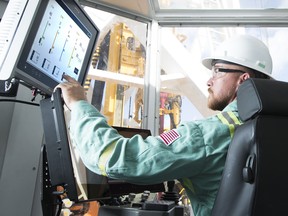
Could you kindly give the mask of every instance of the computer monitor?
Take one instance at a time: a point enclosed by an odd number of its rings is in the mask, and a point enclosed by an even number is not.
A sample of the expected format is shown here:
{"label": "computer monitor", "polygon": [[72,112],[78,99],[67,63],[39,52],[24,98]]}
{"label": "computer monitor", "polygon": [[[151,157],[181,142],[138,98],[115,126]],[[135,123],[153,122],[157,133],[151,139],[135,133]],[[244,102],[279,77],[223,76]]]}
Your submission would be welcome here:
{"label": "computer monitor", "polygon": [[[44,94],[51,95],[54,87],[62,81],[62,75],[67,74],[73,77],[83,85],[89,66],[99,33],[98,29],[76,0],[26,0],[26,4],[19,8],[13,8],[19,6],[11,0],[7,7],[7,17],[5,12],[1,22],[3,29],[5,24],[10,22],[17,26],[13,29],[10,25],[11,32],[0,37],[0,41],[4,39],[4,44],[9,43],[4,46],[5,50],[0,50],[0,79],[16,78],[23,81],[27,85],[31,86],[40,90]],[[10,18],[14,16],[13,11],[19,15],[15,18],[19,19],[16,24]]]}

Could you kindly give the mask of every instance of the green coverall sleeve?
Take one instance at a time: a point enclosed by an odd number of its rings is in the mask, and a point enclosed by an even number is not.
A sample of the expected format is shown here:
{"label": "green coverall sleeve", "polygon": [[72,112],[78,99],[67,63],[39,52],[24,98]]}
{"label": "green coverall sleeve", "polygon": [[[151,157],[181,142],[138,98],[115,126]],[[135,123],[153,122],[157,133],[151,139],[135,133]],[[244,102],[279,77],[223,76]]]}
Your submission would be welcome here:
{"label": "green coverall sleeve", "polygon": [[72,138],[76,146],[85,165],[91,170],[96,173],[108,176],[115,179],[121,179],[136,183],[155,183],[196,175],[202,170],[206,155],[206,149],[202,133],[197,124],[182,125],[178,127],[176,131],[179,136],[172,143],[168,145],[158,136],[151,136],[145,139],[138,135],[131,138],[125,138],[118,134],[116,130],[108,125],[104,116],[91,105],[85,101],[81,101],[74,105],[71,114],[70,130]]}

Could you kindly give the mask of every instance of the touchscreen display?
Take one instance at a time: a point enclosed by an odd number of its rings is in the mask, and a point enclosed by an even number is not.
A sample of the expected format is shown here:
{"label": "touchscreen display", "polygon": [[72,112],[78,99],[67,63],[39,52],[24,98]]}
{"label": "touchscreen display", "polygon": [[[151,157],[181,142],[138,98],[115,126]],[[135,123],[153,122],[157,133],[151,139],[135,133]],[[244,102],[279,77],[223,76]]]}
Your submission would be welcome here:
{"label": "touchscreen display", "polygon": [[50,0],[48,3],[47,8],[44,14],[30,51],[27,61],[29,63],[56,81],[60,83],[63,73],[70,75],[77,80],[81,69],[89,42],[90,39],[84,30],[80,28],[80,26],[75,23],[71,17],[62,7],[56,6],[57,2],[54,0]]}
{"label": "touchscreen display", "polygon": [[83,84],[90,67],[90,63],[96,44],[99,33],[98,29],[78,3],[74,0],[51,0],[47,1],[42,0],[40,4],[28,34],[18,61],[15,73],[15,77],[23,81],[28,85],[36,88],[46,94],[51,95],[55,86],[62,82],[62,75],[67,74],[76,79],[79,83]]}

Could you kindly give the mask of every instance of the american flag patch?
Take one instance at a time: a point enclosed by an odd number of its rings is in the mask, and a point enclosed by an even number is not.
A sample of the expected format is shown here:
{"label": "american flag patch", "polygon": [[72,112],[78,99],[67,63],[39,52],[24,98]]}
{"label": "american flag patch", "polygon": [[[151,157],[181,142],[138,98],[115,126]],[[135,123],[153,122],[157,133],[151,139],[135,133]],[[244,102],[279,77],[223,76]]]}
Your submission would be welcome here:
{"label": "american flag patch", "polygon": [[180,134],[175,130],[173,129],[169,131],[164,133],[160,134],[160,137],[165,144],[168,145],[172,144],[172,143],[180,137]]}

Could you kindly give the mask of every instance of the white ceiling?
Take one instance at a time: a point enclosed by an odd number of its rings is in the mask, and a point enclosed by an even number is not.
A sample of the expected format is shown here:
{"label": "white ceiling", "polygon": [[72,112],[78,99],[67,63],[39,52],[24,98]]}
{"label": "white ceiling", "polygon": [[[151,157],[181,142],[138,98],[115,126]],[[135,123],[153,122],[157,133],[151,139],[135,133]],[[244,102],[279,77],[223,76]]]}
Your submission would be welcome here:
{"label": "white ceiling", "polygon": [[150,3],[154,1],[146,0],[79,0],[80,4],[89,6],[106,11],[112,12],[116,14],[118,14],[122,12],[127,12],[137,20],[138,19],[144,19],[151,20],[154,16],[153,7]]}

